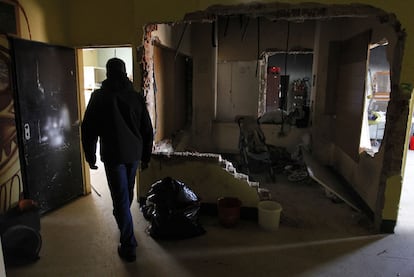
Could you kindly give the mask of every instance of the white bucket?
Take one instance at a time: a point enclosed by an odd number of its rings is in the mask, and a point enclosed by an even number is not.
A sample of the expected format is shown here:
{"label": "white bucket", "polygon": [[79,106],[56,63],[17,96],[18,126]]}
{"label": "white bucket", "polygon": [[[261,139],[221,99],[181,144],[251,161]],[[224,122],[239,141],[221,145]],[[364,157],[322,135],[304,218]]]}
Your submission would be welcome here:
{"label": "white bucket", "polygon": [[262,228],[266,230],[273,231],[278,230],[280,221],[280,215],[282,211],[282,206],[278,203],[274,201],[260,201],[258,205],[258,220],[259,224]]}

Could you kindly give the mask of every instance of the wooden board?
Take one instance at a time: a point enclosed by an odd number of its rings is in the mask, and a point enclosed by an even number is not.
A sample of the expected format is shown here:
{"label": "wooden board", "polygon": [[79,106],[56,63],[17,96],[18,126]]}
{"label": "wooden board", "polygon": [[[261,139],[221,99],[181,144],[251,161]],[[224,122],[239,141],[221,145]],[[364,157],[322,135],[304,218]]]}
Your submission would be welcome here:
{"label": "wooden board", "polygon": [[360,212],[361,210],[356,202],[353,198],[351,194],[341,180],[339,180],[337,176],[327,168],[319,163],[313,158],[311,154],[304,150],[302,150],[305,163],[306,164],[308,173],[310,177],[321,185],[326,189],[344,201],[344,202],[357,211]]}

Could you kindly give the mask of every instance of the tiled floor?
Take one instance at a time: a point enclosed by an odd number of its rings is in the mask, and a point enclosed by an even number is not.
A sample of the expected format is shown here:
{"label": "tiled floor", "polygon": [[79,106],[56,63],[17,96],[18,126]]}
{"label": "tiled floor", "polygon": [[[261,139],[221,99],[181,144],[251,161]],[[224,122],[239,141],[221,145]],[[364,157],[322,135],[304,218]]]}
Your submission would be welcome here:
{"label": "tiled floor", "polygon": [[[39,261],[27,266],[7,269],[7,276],[175,276],[179,277],[200,276],[331,276],[362,276],[367,277],[414,276],[414,186],[414,151],[410,151],[407,166],[399,219],[395,234],[383,235],[374,235],[357,223],[353,228],[348,228],[350,222],[359,222],[344,204],[335,204],[313,185],[295,184],[292,191],[298,196],[282,203],[286,213],[278,230],[274,232],[265,231],[254,221],[242,221],[234,228],[223,228],[215,217],[202,216],[200,220],[207,233],[195,238],[177,241],[155,241],[145,231],[148,225],[135,203],[132,208],[135,221],[135,231],[139,244],[137,262],[129,264],[123,263],[116,254],[118,235],[112,215],[109,192],[99,179],[95,180],[95,187],[101,196],[95,192],[79,199],[43,217],[41,221],[43,242]],[[339,213],[336,221],[322,213],[318,213],[317,207],[327,210],[335,210]],[[305,206],[306,196],[311,193],[319,196],[311,200],[312,206]],[[284,191],[293,186],[284,186]]]}

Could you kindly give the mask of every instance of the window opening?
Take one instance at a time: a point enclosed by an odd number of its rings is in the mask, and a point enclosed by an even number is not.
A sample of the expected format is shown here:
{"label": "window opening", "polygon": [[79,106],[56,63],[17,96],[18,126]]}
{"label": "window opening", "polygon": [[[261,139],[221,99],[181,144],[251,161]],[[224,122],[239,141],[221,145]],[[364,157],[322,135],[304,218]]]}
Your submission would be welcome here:
{"label": "window opening", "polygon": [[368,55],[368,62],[366,78],[365,100],[363,122],[361,131],[360,148],[361,152],[366,151],[369,155],[373,156],[378,152],[382,142],[385,130],[387,109],[391,90],[390,71],[390,67],[386,57],[387,41],[383,41],[370,45]]}

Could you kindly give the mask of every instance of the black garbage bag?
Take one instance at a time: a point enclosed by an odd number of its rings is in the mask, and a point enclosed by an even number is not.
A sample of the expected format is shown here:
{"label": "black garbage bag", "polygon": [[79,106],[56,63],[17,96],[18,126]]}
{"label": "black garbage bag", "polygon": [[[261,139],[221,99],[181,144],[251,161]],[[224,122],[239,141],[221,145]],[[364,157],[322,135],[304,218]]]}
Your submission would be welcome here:
{"label": "black garbage bag", "polygon": [[148,229],[149,234],[156,239],[181,239],[193,237],[201,235],[205,233],[204,229],[199,223],[198,215],[200,208],[200,199],[190,188],[183,183],[170,177],[167,177],[154,183],[148,192],[146,198],[146,203],[142,205],[141,210],[145,219],[150,222]]}

